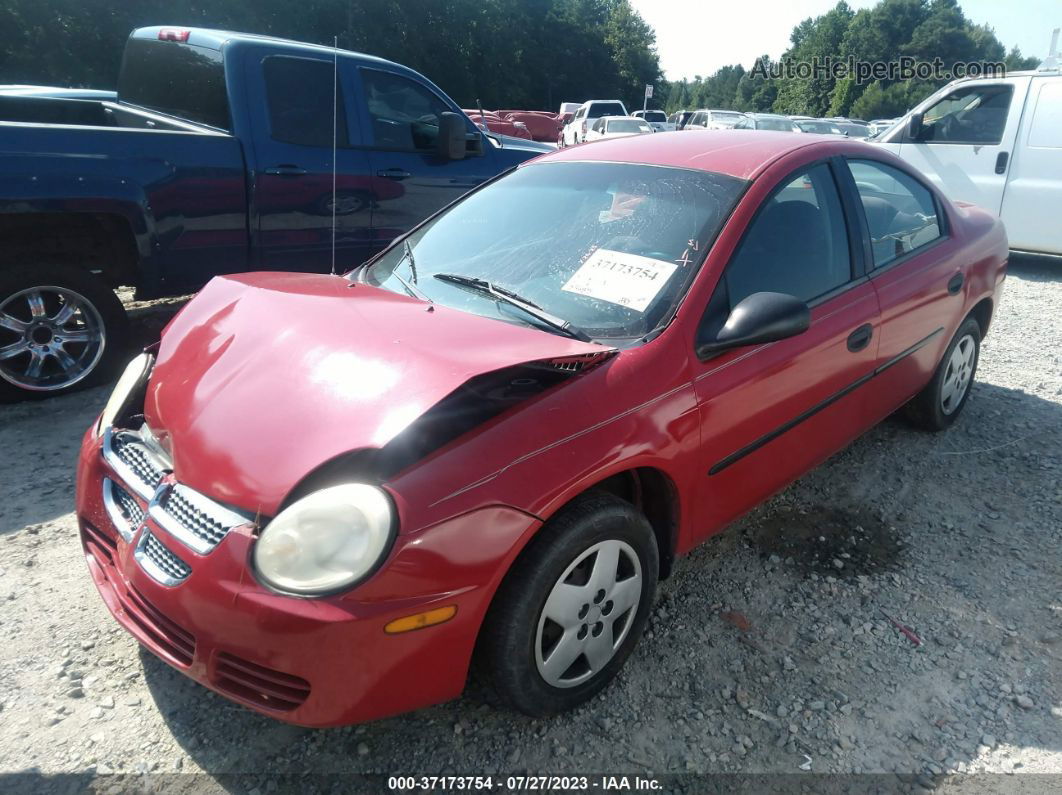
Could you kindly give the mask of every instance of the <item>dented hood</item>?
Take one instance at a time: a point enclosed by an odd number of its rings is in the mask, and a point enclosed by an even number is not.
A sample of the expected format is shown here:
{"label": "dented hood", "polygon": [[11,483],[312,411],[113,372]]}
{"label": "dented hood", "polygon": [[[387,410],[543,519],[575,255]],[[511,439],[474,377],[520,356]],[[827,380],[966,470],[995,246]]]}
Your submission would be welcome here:
{"label": "dented hood", "polygon": [[287,493],[306,475],[331,458],[354,449],[382,447],[435,404],[474,376],[527,362],[599,353],[610,349],[436,305],[429,312],[426,303],[334,276],[255,272],[216,278],[174,318],[163,334],[145,402],[145,417],[163,445],[171,452],[176,479],[211,496],[247,510],[274,515]]}

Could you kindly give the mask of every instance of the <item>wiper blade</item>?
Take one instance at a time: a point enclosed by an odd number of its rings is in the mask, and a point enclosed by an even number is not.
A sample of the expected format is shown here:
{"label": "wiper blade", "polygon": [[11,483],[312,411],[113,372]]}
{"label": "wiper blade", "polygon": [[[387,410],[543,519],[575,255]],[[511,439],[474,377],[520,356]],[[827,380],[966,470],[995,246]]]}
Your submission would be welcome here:
{"label": "wiper blade", "polygon": [[414,284],[418,282],[418,278],[415,260],[408,238],[404,240],[404,249],[405,257],[409,264],[412,281]]}
{"label": "wiper blade", "polygon": [[547,312],[531,301],[508,289],[498,287],[489,281],[478,278],[446,273],[435,273],[434,278],[471,289],[487,295],[517,308],[548,326],[572,338],[585,342],[591,342],[592,338],[582,330],[565,320]]}
{"label": "wiper blade", "polygon": [[397,267],[392,271],[392,275],[400,282],[408,294],[414,297],[432,304],[433,300],[423,292],[420,288],[415,286],[417,282],[417,274],[414,256],[410,245],[407,238],[404,242],[404,259],[408,261],[412,279],[412,283],[403,278],[397,271]]}

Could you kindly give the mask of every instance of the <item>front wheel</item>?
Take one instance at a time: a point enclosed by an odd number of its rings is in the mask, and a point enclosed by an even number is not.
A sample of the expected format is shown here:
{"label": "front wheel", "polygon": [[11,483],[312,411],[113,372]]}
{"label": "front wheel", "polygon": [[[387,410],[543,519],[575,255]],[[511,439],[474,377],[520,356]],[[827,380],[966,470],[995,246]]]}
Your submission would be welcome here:
{"label": "front wheel", "polygon": [[0,403],[63,394],[97,382],[108,374],[121,355],[127,322],[123,307],[114,292],[93,275],[75,267],[43,265],[0,269]]}
{"label": "front wheel", "polygon": [[652,606],[659,569],[658,551],[653,530],[644,516],[628,503],[604,493],[583,496],[550,520],[517,561],[496,594],[483,629],[479,653],[483,672],[497,699],[529,715],[542,717],[569,710],[600,692],[616,676],[642,634]]}
{"label": "front wheel", "polygon": [[957,418],[967,401],[978,363],[981,337],[981,330],[977,320],[968,317],[960,327],[953,338],[929,384],[904,408],[907,418],[915,425],[928,431],[940,431],[950,426]]}

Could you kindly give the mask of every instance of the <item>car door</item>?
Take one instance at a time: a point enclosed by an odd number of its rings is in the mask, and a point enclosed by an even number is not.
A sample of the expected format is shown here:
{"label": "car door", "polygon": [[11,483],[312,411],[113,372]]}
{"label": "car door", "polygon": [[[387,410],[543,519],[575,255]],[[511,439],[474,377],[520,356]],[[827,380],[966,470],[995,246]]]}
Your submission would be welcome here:
{"label": "car door", "polygon": [[1016,137],[1029,79],[1025,77],[1004,81],[980,80],[960,85],[924,110],[922,129],[916,141],[905,130],[897,150],[902,158],[927,176],[951,198],[971,202],[998,214],[1002,203],[1008,163]]}
{"label": "car door", "polygon": [[882,319],[875,388],[872,392],[874,414],[880,419],[908,400],[928,382],[959,320],[964,302],[965,274],[970,264],[959,259],[957,242],[948,235],[948,219],[943,205],[919,178],[905,170],[877,160],[853,158],[846,160],[853,188],[858,197],[862,229],[868,254],[868,274],[878,296]]}
{"label": "car door", "polygon": [[[259,267],[268,270],[327,271],[332,267],[333,221],[335,226],[336,269],[343,272],[359,264],[371,253],[371,212],[374,199],[367,155],[360,147],[360,128],[351,113],[347,82],[336,75],[332,57],[277,55],[275,51],[261,50],[246,59],[248,89],[252,106],[264,109],[265,122],[254,136],[252,228]],[[335,108],[335,198],[333,202],[333,104]],[[338,92],[333,101],[333,85]]]}
{"label": "car door", "polygon": [[1006,226],[1010,245],[1013,249],[1056,254],[1062,254],[1062,237],[1057,210],[1062,206],[1062,76],[1042,76],[1033,79],[1019,136],[1012,155],[1000,214]]}
{"label": "car door", "polygon": [[700,416],[705,481],[698,519],[700,527],[719,527],[739,516],[853,439],[868,426],[864,386],[877,358],[879,314],[874,290],[863,276],[862,250],[856,231],[854,209],[842,200],[835,174],[844,163],[821,161],[790,172],[765,199],[727,265],[702,318],[698,340],[711,340],[741,299],[756,292],[782,292],[808,302],[811,318],[809,329],[801,334],[771,343],[734,349],[713,358],[695,360],[693,375]]}
{"label": "car door", "polygon": [[[395,72],[364,66],[359,69],[363,100],[361,108],[367,131],[368,154],[375,200],[372,213],[372,228],[375,247],[381,248],[463,194],[495,175],[496,165],[487,148],[481,147],[478,153],[470,151],[464,159],[451,160],[439,156],[436,151],[440,115],[445,112],[459,112],[427,85]],[[479,134],[470,121],[467,132]]]}

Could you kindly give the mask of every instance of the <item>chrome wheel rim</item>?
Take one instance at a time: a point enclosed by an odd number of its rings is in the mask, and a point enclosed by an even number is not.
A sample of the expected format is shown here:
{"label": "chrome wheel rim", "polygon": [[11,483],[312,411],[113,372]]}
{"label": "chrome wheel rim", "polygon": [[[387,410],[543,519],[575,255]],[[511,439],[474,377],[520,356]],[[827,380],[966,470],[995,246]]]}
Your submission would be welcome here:
{"label": "chrome wheel rim", "polygon": [[13,294],[0,304],[0,377],[19,388],[31,391],[52,391],[69,387],[87,377],[98,364],[105,347],[105,328],[101,315],[91,302],[80,294],[67,288],[54,286],[36,286]]}
{"label": "chrome wheel rim", "polygon": [[534,646],[537,670],[547,684],[560,688],[572,687],[587,681],[608,665],[629,633],[641,599],[642,571],[638,555],[630,545],[620,540],[607,540],[595,544],[584,551],[568,566],[552,588],[539,617]]}
{"label": "chrome wheel rim", "polygon": [[952,351],[947,363],[941,390],[940,404],[942,412],[946,415],[952,414],[961,403],[969,387],[972,377],[976,355],[976,342],[971,334],[964,335]]}

